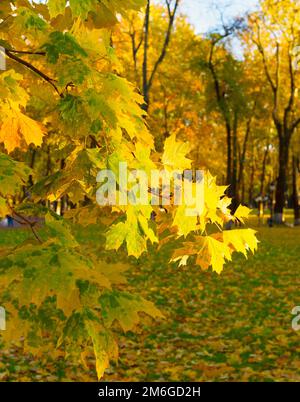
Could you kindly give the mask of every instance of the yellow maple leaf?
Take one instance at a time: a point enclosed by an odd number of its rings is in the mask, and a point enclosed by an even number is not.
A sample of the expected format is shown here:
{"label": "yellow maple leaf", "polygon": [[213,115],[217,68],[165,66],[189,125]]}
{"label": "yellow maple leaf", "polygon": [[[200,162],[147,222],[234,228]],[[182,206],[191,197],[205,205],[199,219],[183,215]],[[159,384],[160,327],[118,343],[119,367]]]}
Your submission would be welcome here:
{"label": "yellow maple leaf", "polygon": [[176,141],[176,134],[174,134],[165,140],[164,151],[162,158],[162,162],[166,169],[171,171],[176,170],[182,171],[186,169],[191,169],[191,160],[185,157],[190,151],[190,146],[188,143],[180,141]]}
{"label": "yellow maple leaf", "polygon": [[[218,186],[216,182],[216,177],[214,177],[208,172],[205,173],[204,188],[204,193],[205,205],[203,214],[207,220],[202,221],[201,229],[204,230],[208,219],[213,223],[217,223],[221,226],[225,217],[228,216],[223,214],[229,212],[226,209],[230,200],[226,198],[224,196],[227,186]],[[223,217],[218,213],[219,209],[223,216]]]}
{"label": "yellow maple leaf", "polygon": [[184,205],[182,205],[177,208],[172,226],[177,227],[178,231],[178,236],[182,236],[187,237],[190,232],[196,231],[198,227],[197,216],[187,216],[186,209],[188,208]]}
{"label": "yellow maple leaf", "polygon": [[235,251],[240,252],[247,256],[247,251],[250,250],[254,253],[257,250],[258,242],[255,231],[251,229],[239,229],[237,230],[224,231],[223,234],[224,243],[229,246]]}
{"label": "yellow maple leaf", "polygon": [[251,211],[250,209],[244,206],[240,205],[237,209],[234,215],[240,222],[244,224],[244,219],[242,218],[248,218]]}
{"label": "yellow maple leaf", "polygon": [[45,130],[41,124],[32,119],[20,112],[16,110],[12,110],[8,116],[4,120],[1,127],[0,132],[0,142],[4,143],[5,147],[9,153],[13,151],[16,147],[24,148],[32,143],[37,146],[40,146],[42,143],[44,132]]}
{"label": "yellow maple leaf", "polygon": [[202,237],[202,236],[197,238],[197,239],[201,246],[197,258],[196,263],[205,269],[206,269],[211,265],[213,270],[219,274],[221,273],[226,262],[231,260],[231,251],[229,247],[224,243],[210,236]]}

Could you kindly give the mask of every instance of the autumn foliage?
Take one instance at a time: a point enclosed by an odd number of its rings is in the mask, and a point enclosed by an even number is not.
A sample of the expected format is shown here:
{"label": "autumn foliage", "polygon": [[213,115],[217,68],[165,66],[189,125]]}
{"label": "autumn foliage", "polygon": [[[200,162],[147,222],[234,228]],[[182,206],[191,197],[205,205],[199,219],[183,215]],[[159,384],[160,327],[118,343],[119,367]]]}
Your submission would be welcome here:
{"label": "autumn foliage", "polygon": [[[236,251],[245,255],[256,250],[258,242],[254,230],[239,228],[229,231],[224,229],[228,222],[243,224],[251,211],[242,205],[232,210],[227,187],[218,185],[217,178],[206,171],[204,182],[204,210],[197,216],[187,217],[186,206],[169,205],[166,209],[151,205],[101,206],[96,204],[97,174],[102,169],[110,169],[118,176],[119,162],[126,162],[130,170],[140,169],[149,172],[153,169],[182,171],[196,167],[195,150],[187,138],[176,132],[176,109],[163,137],[155,133],[155,116],[150,102],[151,126],[150,130],[143,97],[137,89],[138,82],[131,83],[125,78],[124,67],[126,57],[116,57],[122,51],[117,39],[122,37],[121,29],[133,19],[140,20],[139,10],[146,5],[144,0],[84,1],[49,0],[45,2],[3,0],[0,4],[0,44],[6,51],[7,70],[0,73],[0,143],[0,216],[11,215],[18,222],[31,230],[33,238],[13,249],[1,249],[0,272],[0,302],[7,310],[7,331],[1,333],[1,338],[9,345],[14,343],[41,357],[44,350],[53,355],[84,360],[91,354],[95,354],[97,375],[101,378],[110,361],[118,358],[117,332],[133,330],[146,315],[163,319],[163,307],[159,311],[153,303],[130,291],[122,274],[129,268],[128,258],[142,259],[150,246],[153,253],[167,243],[174,249],[170,263],[181,265],[196,264],[203,270],[210,268],[219,274]],[[97,226],[97,248],[78,241],[80,227]],[[191,121],[195,118],[190,110]]]}

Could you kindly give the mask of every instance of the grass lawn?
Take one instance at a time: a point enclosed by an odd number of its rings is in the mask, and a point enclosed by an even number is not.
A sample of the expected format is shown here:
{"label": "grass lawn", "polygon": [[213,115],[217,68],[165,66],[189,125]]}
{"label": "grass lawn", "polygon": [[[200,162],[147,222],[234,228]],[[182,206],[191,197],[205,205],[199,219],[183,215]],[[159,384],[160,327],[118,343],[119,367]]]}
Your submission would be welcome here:
{"label": "grass lawn", "polygon": [[[300,381],[300,333],[293,330],[291,326],[292,316],[291,311],[293,307],[300,304],[300,228],[272,228],[260,227],[258,237],[261,242],[258,253],[247,260],[236,255],[233,263],[229,263],[221,276],[211,272],[203,272],[195,267],[178,268],[166,264],[168,255],[158,254],[151,260],[144,258],[134,264],[128,277],[131,285],[160,308],[166,316],[165,320],[150,322],[145,325],[141,334],[128,334],[119,338],[120,358],[118,366],[112,366],[104,377],[105,381],[235,381]],[[0,363],[0,377],[2,381],[16,380],[31,381],[63,380],[80,381],[96,380],[93,370],[88,371],[80,365],[76,366],[70,362],[60,361],[44,363],[27,356],[23,356],[21,350],[1,350]],[[29,236],[28,231],[2,231],[0,233],[0,244],[2,248]]]}

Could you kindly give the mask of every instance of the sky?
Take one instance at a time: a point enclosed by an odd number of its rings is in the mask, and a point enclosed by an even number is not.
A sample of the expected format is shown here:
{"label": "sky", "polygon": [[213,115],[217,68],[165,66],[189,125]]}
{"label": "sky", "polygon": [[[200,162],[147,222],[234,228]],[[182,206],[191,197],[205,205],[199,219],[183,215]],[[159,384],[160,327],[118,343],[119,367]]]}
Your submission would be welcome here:
{"label": "sky", "polygon": [[197,33],[206,33],[213,29],[220,24],[220,12],[218,9],[222,11],[225,21],[238,15],[242,15],[248,11],[253,11],[257,6],[260,0],[182,0],[181,11],[188,16],[189,20],[194,26]]}

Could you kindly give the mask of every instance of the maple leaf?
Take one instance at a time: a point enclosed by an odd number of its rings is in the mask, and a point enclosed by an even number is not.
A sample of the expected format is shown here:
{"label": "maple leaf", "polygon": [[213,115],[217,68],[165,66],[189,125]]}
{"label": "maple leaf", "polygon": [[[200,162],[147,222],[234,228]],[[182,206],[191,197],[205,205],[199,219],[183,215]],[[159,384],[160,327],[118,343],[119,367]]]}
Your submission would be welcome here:
{"label": "maple leaf", "polygon": [[156,169],[156,165],[155,164],[151,159],[151,147],[148,147],[144,145],[139,142],[137,142],[135,146],[134,157],[135,155],[135,160],[133,164],[133,167],[137,169],[141,169],[147,173],[148,177],[150,177],[151,173],[151,171]]}
{"label": "maple leaf", "polygon": [[109,28],[113,26],[118,23],[118,20],[116,16],[113,11],[109,9],[106,4],[105,6],[102,2],[97,4],[97,5],[94,9],[90,11],[89,16],[89,21],[92,22],[93,26],[96,28]]}
{"label": "maple leaf", "polygon": [[93,343],[94,352],[96,359],[96,370],[99,381],[102,378],[105,371],[110,365],[110,360],[116,360],[118,357],[118,346],[111,333],[95,320],[89,320],[86,324],[88,334],[91,338]]}
{"label": "maple leaf", "polygon": [[256,231],[249,229],[240,229],[238,230],[223,231],[223,235],[224,243],[232,247],[234,251],[240,252],[247,256],[248,249],[254,253],[257,249],[258,243],[256,236]]}
{"label": "maple leaf", "polygon": [[80,0],[70,0],[70,6],[72,10],[74,17],[80,17],[84,20],[87,16],[90,10],[93,10],[98,1],[94,0],[86,0],[83,2]]}
{"label": "maple leaf", "polygon": [[219,274],[221,273],[226,262],[231,261],[233,252],[239,252],[243,254],[247,257],[247,251],[255,252],[257,249],[258,242],[255,231],[251,229],[239,229],[237,230],[229,230],[207,236],[196,236],[194,242],[184,242],[182,248],[175,250],[171,258],[171,262],[179,262],[179,266],[185,265],[191,256],[196,256],[196,264],[200,266],[202,270],[206,270],[211,266],[213,270]]}
{"label": "maple leaf", "polygon": [[173,226],[177,227],[178,231],[178,236],[182,236],[182,235],[186,237],[189,233],[194,231],[198,229],[199,228],[197,216],[187,216],[187,208],[185,205],[181,205],[183,206],[179,206],[176,210],[175,215],[173,222]]}
{"label": "maple leaf", "polygon": [[106,240],[106,248],[109,250],[113,249],[118,250],[124,242],[126,242],[128,254],[138,258],[147,248],[147,240],[149,240],[153,243],[158,241],[158,240],[152,229],[149,227],[148,220],[150,220],[151,211],[151,207],[141,207],[129,206],[126,212],[126,216],[127,218],[125,222],[120,222],[109,229]]}
{"label": "maple leaf", "polygon": [[123,263],[113,264],[108,264],[104,262],[100,262],[102,263],[98,265],[98,269],[104,276],[108,278],[109,282],[114,285],[119,284],[125,284],[128,282],[123,274],[123,273],[127,271],[130,267],[129,265]]}
{"label": "maple leaf", "polygon": [[197,237],[198,254],[197,258],[196,263],[201,266],[203,265],[204,269],[211,265],[213,270],[219,274],[222,272],[224,265],[227,261],[231,260],[231,252],[229,247],[224,243],[218,240],[211,236],[207,236],[203,237]]}
{"label": "maple leaf", "polygon": [[[17,295],[22,304],[27,306],[33,303],[37,306],[40,307],[47,297],[55,295],[57,300],[57,308],[62,309],[67,317],[73,310],[82,308],[82,303],[80,297],[80,280],[87,281],[100,287],[110,287],[110,283],[104,275],[97,271],[91,261],[74,249],[68,249],[64,247],[65,241],[60,244],[54,240],[50,240],[36,248],[32,248],[32,244],[26,244],[18,249],[13,256],[7,256],[4,266],[9,267],[6,271],[5,275],[0,275],[0,282],[1,286],[5,287],[9,293]],[[0,263],[0,272],[2,267]]]}
{"label": "maple leaf", "polygon": [[11,153],[14,149],[19,148],[23,148],[27,145],[33,144],[39,147],[42,143],[45,131],[44,127],[39,123],[20,112],[16,110],[12,110],[9,116],[8,116],[3,120],[0,131],[0,142],[3,142],[8,152]]}
{"label": "maple leaf", "polygon": [[234,217],[238,219],[240,222],[244,224],[244,218],[248,218],[251,211],[250,209],[244,206],[240,205],[237,209],[234,215]]}
{"label": "maple leaf", "polygon": [[48,0],[47,4],[49,9],[50,17],[53,18],[60,14],[64,14],[65,12],[66,4],[66,0]]}
{"label": "maple leaf", "polygon": [[185,157],[190,151],[190,147],[188,143],[180,141],[176,141],[176,134],[174,134],[165,140],[164,151],[162,158],[162,162],[165,168],[171,171],[179,170],[180,171],[191,168],[191,160]]}
{"label": "maple leaf", "polygon": [[65,247],[71,248],[75,248],[79,246],[78,242],[75,239],[68,224],[63,219],[48,212],[45,216],[45,222],[46,226],[49,231],[49,235],[54,238],[56,237],[59,238],[60,244]]}
{"label": "maple leaf", "polygon": [[[2,100],[9,99],[10,103],[19,105],[20,106],[25,107],[29,99],[29,95],[26,91],[20,84],[24,77],[13,69],[9,69],[0,75],[0,92]],[[2,108],[3,106],[6,104],[2,104]]]}
{"label": "maple leaf", "polygon": [[0,170],[1,174],[0,179],[0,193],[3,197],[15,195],[28,180],[29,175],[32,174],[32,170],[24,163],[15,161],[10,157],[6,154],[0,153]]}
{"label": "maple leaf", "polygon": [[46,52],[49,63],[53,64],[57,63],[61,55],[64,55],[72,57],[80,57],[85,58],[88,56],[86,52],[77,42],[74,36],[67,32],[62,32],[56,31],[50,33],[49,37],[49,41],[45,43],[42,47]]}
{"label": "maple leaf", "polygon": [[146,300],[140,296],[125,292],[114,291],[112,292],[105,292],[100,298],[100,300],[104,322],[107,327],[111,326],[115,320],[119,322],[120,325],[125,332],[133,330],[140,321],[139,312],[142,312],[147,314],[154,318],[163,318],[162,314],[154,305],[154,304]]}
{"label": "maple leaf", "polygon": [[[205,206],[203,214],[206,219],[206,223],[208,219],[211,223],[216,223],[222,226],[224,219],[228,219],[228,212],[226,209],[224,212],[224,202],[226,207],[228,204],[228,199],[223,200],[224,194],[228,186],[218,186],[216,182],[216,177],[214,177],[207,171],[204,178],[204,196]],[[205,223],[202,228],[204,230]],[[219,210],[221,212],[220,216]],[[223,215],[225,211],[225,216]]]}

